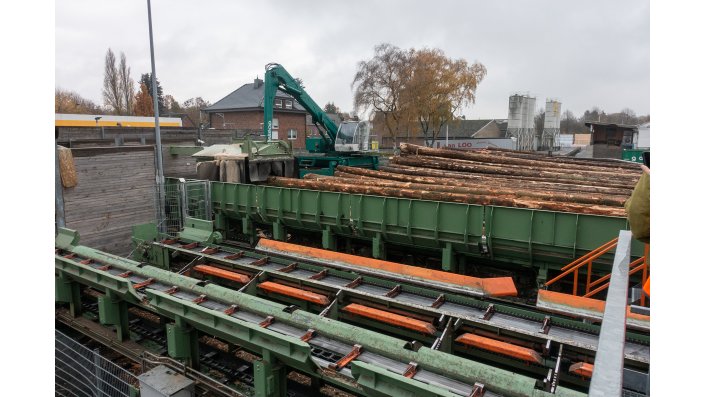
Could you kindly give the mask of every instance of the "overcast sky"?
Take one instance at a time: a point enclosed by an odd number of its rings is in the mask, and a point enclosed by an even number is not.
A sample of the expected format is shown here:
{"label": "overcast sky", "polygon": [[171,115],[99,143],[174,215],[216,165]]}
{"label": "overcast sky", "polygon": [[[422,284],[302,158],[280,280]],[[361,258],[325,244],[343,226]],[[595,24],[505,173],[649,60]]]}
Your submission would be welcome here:
{"label": "overcast sky", "polygon": [[[649,1],[638,0],[573,2],[561,0],[503,1],[298,1],[152,0],[152,8],[157,76],[165,92],[180,102],[197,95],[213,103],[263,73],[265,64],[275,62],[282,64],[293,76],[302,78],[307,91],[320,106],[331,100],[344,111],[352,110],[351,82],[358,62],[372,58],[374,45],[387,42],[404,49],[428,47],[442,49],[447,56],[484,64],[488,74],[478,87],[476,104],[464,110],[466,118],[507,118],[508,97],[517,91],[537,96],[537,108],[543,107],[547,97],[560,99],[564,107],[578,114],[597,105],[610,113],[629,107],[640,115],[650,113],[649,61],[650,57]],[[56,86],[74,91],[102,105],[103,56],[109,47],[117,54],[125,52],[134,80],[151,68],[150,64],[146,1],[73,0],[56,2]]]}

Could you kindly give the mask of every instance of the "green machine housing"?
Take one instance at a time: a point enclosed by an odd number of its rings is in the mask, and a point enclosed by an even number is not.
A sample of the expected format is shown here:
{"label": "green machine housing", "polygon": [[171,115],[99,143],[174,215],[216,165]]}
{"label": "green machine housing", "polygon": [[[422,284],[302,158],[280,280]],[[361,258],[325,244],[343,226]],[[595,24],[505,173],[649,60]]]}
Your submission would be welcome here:
{"label": "green machine housing", "polygon": [[344,121],[338,127],[312,99],[303,88],[281,65],[274,63],[266,64],[264,106],[264,125],[266,142],[270,141],[272,133],[275,94],[280,90],[294,97],[301,106],[311,115],[313,123],[318,129],[320,137],[307,137],[306,142],[306,149],[313,154],[306,156],[296,156],[299,178],[308,173],[313,173],[325,175],[333,175],[336,165],[343,165],[373,169],[378,169],[378,157],[369,153],[369,123],[365,121]]}

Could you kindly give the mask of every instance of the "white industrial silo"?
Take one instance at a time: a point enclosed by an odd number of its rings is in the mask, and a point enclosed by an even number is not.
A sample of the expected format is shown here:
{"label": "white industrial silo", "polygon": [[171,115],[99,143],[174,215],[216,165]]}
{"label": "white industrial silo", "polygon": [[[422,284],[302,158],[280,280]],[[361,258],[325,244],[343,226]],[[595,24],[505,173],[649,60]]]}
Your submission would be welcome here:
{"label": "white industrial silo", "polygon": [[554,99],[550,99],[546,98],[545,116],[543,130],[541,133],[541,148],[545,150],[556,150],[560,148],[558,140],[558,136],[560,133],[561,103]]}
{"label": "white industrial silo", "polygon": [[535,105],[535,97],[531,97],[527,95],[522,95],[516,94],[509,97],[509,110],[507,132],[510,136],[516,138],[517,142],[517,150],[524,150],[528,151],[535,150],[536,146],[535,139],[534,117]]}

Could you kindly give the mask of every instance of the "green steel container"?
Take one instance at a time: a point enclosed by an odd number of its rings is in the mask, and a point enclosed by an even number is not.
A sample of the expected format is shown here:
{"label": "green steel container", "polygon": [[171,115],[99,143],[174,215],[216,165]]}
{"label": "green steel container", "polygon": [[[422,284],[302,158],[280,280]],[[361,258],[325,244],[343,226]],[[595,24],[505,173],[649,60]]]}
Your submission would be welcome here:
{"label": "green steel container", "polygon": [[642,149],[624,149],[622,153],[622,160],[630,161],[633,162],[642,163],[643,165],[643,153],[646,151]]}

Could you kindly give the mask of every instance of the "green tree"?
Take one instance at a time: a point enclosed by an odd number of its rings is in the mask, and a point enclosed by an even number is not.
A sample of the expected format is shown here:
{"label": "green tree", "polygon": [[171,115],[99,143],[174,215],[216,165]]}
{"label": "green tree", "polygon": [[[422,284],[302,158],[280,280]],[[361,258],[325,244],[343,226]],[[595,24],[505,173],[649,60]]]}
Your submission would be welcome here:
{"label": "green tree", "polygon": [[325,111],[323,112],[329,113],[338,114],[340,111],[338,107],[332,102],[327,102],[323,109]]}

